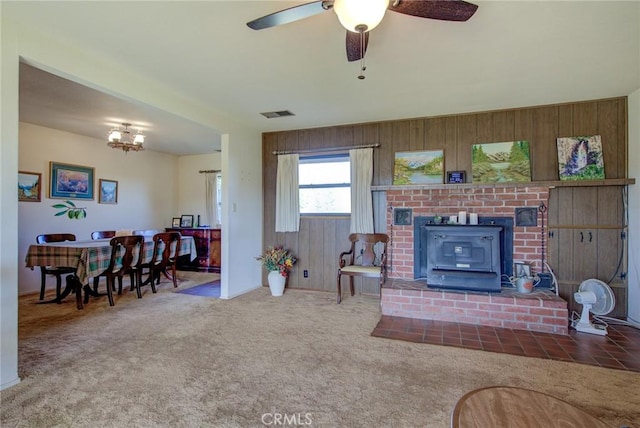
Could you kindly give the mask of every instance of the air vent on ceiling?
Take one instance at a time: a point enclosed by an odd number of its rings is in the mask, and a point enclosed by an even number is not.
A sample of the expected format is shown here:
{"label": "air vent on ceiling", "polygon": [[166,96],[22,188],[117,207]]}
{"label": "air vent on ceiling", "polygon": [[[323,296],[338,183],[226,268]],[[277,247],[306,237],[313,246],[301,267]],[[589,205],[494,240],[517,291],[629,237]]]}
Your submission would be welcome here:
{"label": "air vent on ceiling", "polygon": [[290,111],[286,110],[282,110],[284,111],[280,111],[266,112],[260,114],[264,116],[264,117],[269,118],[276,118],[281,117],[292,116],[295,114]]}

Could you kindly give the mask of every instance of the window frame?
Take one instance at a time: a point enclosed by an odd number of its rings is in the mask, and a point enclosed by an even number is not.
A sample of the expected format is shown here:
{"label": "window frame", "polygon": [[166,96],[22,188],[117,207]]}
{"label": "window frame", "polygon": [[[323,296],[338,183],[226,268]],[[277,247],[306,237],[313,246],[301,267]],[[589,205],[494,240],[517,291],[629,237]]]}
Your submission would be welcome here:
{"label": "window frame", "polygon": [[[324,163],[322,162],[312,162],[324,159],[328,160],[332,159],[343,160],[350,163],[350,157],[348,152],[335,152],[337,153],[325,154],[317,154],[299,155],[299,167],[305,163]],[[298,184],[299,193],[303,189],[320,189],[341,188],[345,188],[349,189],[349,197],[350,199],[351,185],[351,180],[349,176],[349,181],[346,183],[335,183],[313,184]],[[313,213],[303,213],[299,208],[299,215],[302,217],[350,217],[351,211],[347,212]]]}

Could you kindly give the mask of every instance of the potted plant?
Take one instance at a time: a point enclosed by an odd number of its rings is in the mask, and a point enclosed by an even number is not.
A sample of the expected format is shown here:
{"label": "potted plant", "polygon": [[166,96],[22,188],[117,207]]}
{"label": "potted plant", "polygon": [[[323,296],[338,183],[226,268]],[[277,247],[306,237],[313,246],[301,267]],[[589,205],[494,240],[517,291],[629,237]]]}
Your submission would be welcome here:
{"label": "potted plant", "polygon": [[269,287],[273,296],[281,296],[284,290],[286,279],[288,276],[289,272],[296,260],[288,251],[281,247],[269,247],[262,255],[256,258],[269,273],[268,276]]}

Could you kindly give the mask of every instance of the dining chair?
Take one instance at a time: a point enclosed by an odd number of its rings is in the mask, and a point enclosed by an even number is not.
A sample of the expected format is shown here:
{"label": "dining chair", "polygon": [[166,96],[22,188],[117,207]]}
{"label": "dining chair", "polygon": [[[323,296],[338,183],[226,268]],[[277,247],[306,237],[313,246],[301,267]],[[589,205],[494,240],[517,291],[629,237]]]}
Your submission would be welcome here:
{"label": "dining chair", "polygon": [[118,278],[118,295],[122,294],[122,279],[124,275],[130,275],[132,283],[136,290],[138,299],[142,297],[140,289],[141,279],[141,268],[144,251],[144,237],[140,235],[134,235],[130,236],[125,236],[113,237],[110,242],[111,248],[111,255],[108,268],[99,275],[106,277],[107,283],[107,294],[110,306],[114,306],[113,291],[115,288],[115,279]]}
{"label": "dining chair", "polygon": [[[114,230],[108,230],[104,231],[95,231],[91,233],[91,238],[92,240],[103,239],[112,238],[116,236],[116,231]],[[94,277],[94,290],[96,293],[99,285],[99,275],[98,277]]]}
{"label": "dining chair", "polygon": [[[41,266],[41,288],[39,297],[39,301],[44,299],[46,283],[46,275],[53,275],[56,279],[56,297],[59,297],[61,293],[62,275],[73,274],[77,271],[75,267],[63,267]],[[76,235],[69,233],[59,233],[57,234],[41,234],[36,236],[36,243],[39,244],[72,241],[76,241]]]}
{"label": "dining chair", "polygon": [[181,236],[180,232],[163,232],[158,233],[153,236],[154,247],[151,262],[142,266],[149,269],[149,276],[145,283],[151,283],[152,293],[156,293],[155,284],[159,284],[161,273],[168,277],[167,269],[171,269],[170,279],[172,280],[174,288],[177,288],[177,282],[176,269],[178,254],[180,246]]}
{"label": "dining chair", "polygon": [[388,235],[381,233],[376,233],[366,234],[361,233],[357,234],[351,234],[349,238],[351,245],[350,250],[340,254],[339,259],[339,265],[337,279],[337,303],[341,303],[341,275],[349,275],[350,289],[351,296],[354,296],[354,276],[369,277],[379,278],[380,288],[386,280],[387,271],[386,266]]}
{"label": "dining chair", "polygon": [[115,237],[117,231],[113,230],[107,230],[105,231],[95,231],[91,233],[91,238],[92,240],[103,239],[111,238]]}

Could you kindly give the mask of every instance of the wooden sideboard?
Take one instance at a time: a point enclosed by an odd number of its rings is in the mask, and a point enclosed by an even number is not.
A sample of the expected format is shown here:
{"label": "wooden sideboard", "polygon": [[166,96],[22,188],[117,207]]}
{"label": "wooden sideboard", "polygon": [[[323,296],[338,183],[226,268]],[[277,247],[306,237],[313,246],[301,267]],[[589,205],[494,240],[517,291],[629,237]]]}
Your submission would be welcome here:
{"label": "wooden sideboard", "polygon": [[178,269],[187,270],[200,270],[214,272],[220,272],[221,264],[221,230],[203,227],[198,228],[166,228],[166,231],[176,231],[180,233],[184,236],[192,236],[195,242],[197,251],[197,258],[191,262],[187,259],[180,258],[178,261]]}

